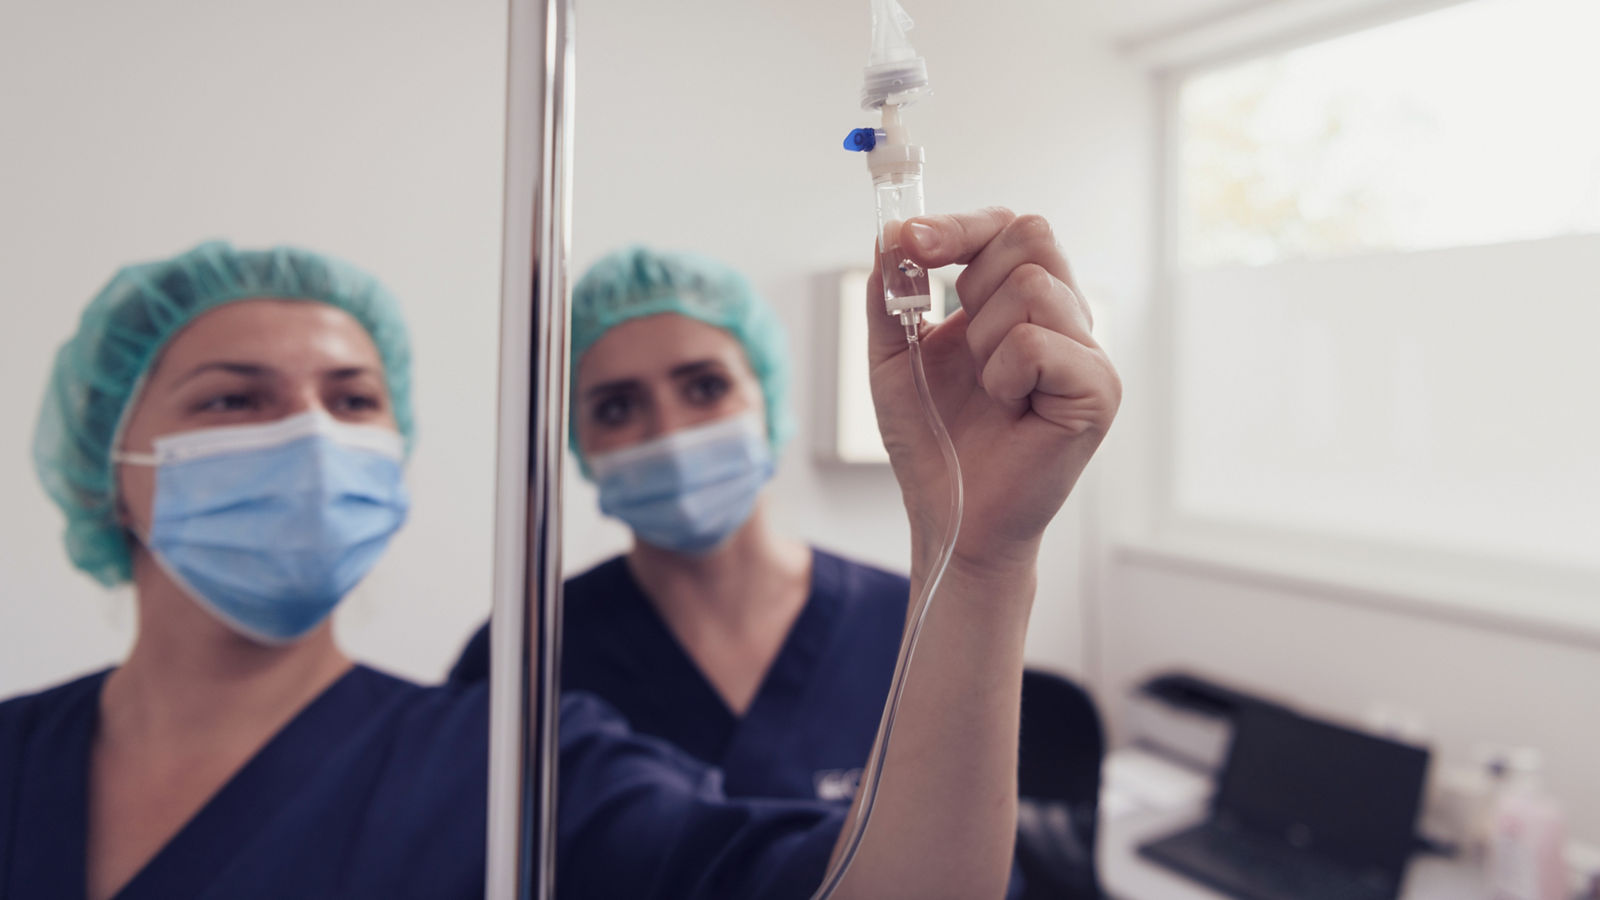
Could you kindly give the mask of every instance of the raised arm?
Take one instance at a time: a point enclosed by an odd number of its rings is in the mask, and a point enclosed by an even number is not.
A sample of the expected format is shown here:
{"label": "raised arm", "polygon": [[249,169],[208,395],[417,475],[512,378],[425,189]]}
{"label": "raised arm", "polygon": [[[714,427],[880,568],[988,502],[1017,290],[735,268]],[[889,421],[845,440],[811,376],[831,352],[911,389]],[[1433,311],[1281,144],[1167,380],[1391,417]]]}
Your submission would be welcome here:
{"label": "raised arm", "polygon": [[[1046,220],[990,208],[969,214],[918,218],[901,226],[907,254],[926,268],[966,264],[957,284],[962,309],[921,337],[929,383],[963,465],[966,506],[955,556],[937,594],[914,659],[873,818],[854,864],[836,896],[866,900],[1001,897],[1008,881],[1015,833],[1017,744],[1024,636],[1036,586],[1036,564],[1043,529],[1060,507],[1114,419],[1122,388],[1112,365],[1090,335],[1091,317]],[[903,325],[883,311],[880,280],[874,271],[867,296],[871,381],[880,427],[903,493],[913,537],[912,595],[930,575],[944,533],[949,487],[942,455],[918,405]]]}

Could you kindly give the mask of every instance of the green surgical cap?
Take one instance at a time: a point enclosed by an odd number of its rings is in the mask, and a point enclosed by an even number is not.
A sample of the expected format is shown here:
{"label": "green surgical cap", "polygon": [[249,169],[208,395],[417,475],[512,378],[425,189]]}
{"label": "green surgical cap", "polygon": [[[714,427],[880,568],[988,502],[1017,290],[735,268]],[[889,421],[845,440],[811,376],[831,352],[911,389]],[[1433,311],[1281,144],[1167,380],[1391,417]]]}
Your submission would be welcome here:
{"label": "green surgical cap", "polygon": [[325,303],[349,313],[366,328],[380,353],[396,422],[409,447],[413,432],[409,338],[396,300],[371,276],[346,263],[304,250],[284,246],[260,251],[238,250],[223,242],[207,242],[171,259],[127,266],[116,273],[84,311],[76,333],[59,349],[38,421],[34,444],[34,464],[47,492],[66,515],[65,543],[72,563],[108,587],[132,579],[129,539],[118,520],[112,454],[126,415],[155,359],[167,342],[197,317],[229,302],[259,298],[306,300]]}
{"label": "green surgical cap", "polygon": [[[610,329],[631,319],[672,312],[721,328],[739,341],[763,392],[768,438],[775,454],[793,433],[794,424],[788,401],[790,368],[783,326],[770,306],[757,296],[743,275],[720,263],[695,254],[658,252],[642,247],[630,247],[607,255],[591,267],[578,282],[573,291],[570,372],[573,408],[577,410],[577,374],[582,355]],[[569,443],[585,475],[593,478],[578,446],[575,414],[569,432]]]}

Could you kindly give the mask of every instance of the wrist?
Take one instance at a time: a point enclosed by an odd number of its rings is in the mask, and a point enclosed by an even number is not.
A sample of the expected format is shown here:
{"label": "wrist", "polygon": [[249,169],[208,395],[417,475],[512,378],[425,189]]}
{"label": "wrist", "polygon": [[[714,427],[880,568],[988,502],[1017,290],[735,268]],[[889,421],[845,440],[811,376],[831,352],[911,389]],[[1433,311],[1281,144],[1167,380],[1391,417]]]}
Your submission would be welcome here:
{"label": "wrist", "polygon": [[[1038,538],[1020,542],[1009,542],[997,544],[980,544],[963,533],[951,558],[946,578],[958,575],[970,581],[1001,584],[1020,583],[1030,584],[1035,580],[1040,543]],[[914,540],[911,570],[913,581],[930,575],[934,565],[938,562],[944,544],[938,540]]]}
{"label": "wrist", "polygon": [[[967,646],[981,646],[983,659],[1006,660],[1013,651],[1020,655],[1037,589],[1036,571],[1033,566],[1012,568],[989,565],[975,567],[966,562],[952,559],[938,585],[932,601],[932,618],[960,634]],[[928,572],[914,572],[912,578],[912,597],[919,595],[925,587]]]}
{"label": "wrist", "polygon": [[[1002,553],[969,554],[960,549],[952,558],[938,586],[936,603],[942,607],[982,609],[985,622],[992,624],[1013,617],[1025,626],[1037,589],[1037,546],[1029,553],[1015,549]],[[939,548],[933,547],[913,567],[911,576],[913,593],[920,593],[937,562]]]}
{"label": "wrist", "polygon": [[1017,600],[1025,606],[1031,605],[1037,585],[1037,572],[1036,557],[1029,556],[1026,560],[993,558],[977,561],[964,558],[958,553],[951,561],[944,575],[944,583],[969,590],[976,596],[990,602]]}

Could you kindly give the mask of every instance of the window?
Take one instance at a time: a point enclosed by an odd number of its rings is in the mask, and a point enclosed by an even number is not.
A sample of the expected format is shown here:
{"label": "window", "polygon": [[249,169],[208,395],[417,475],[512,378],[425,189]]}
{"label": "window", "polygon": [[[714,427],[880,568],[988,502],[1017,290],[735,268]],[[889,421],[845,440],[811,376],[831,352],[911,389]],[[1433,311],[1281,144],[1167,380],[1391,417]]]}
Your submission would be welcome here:
{"label": "window", "polygon": [[1182,260],[1186,265],[1261,264],[1380,251],[1410,251],[1600,232],[1600,55],[1591,50],[1600,28],[1600,4],[1590,0],[1481,0],[1452,9],[1195,76],[1183,82],[1180,95]]}
{"label": "window", "polygon": [[1478,0],[1292,50],[1176,76],[1169,102],[1172,354],[1170,508],[1178,518],[1511,559],[1600,573],[1600,57],[1590,46],[1600,30],[1600,4],[1590,0]]}

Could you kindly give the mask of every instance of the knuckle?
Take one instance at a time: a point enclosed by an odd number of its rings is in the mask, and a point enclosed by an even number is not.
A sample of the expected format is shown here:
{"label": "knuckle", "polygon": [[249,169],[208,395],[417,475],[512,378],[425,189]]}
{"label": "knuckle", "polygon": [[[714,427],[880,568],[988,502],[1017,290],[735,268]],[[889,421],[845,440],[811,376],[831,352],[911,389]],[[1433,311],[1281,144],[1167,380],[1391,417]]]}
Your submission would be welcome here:
{"label": "knuckle", "polygon": [[1023,296],[1031,302],[1051,295],[1055,289],[1056,279],[1047,269],[1037,263],[1023,263],[1015,269],[1011,277],[1015,282],[1015,286]]}
{"label": "knuckle", "polygon": [[955,290],[957,299],[964,302],[977,299],[975,292],[977,286],[976,277],[972,268],[968,267],[955,279]]}
{"label": "knuckle", "polygon": [[1122,379],[1114,364],[1102,351],[1095,354],[1099,364],[1100,376],[1094,392],[1099,398],[1100,427],[1102,431],[1108,430],[1121,408],[1124,393],[1124,387]]}
{"label": "knuckle", "polygon": [[1108,390],[1111,401],[1111,409],[1114,414],[1120,407],[1123,396],[1123,384],[1120,374],[1107,360],[1106,366],[1108,374]]}
{"label": "knuckle", "polygon": [[962,235],[964,241],[970,244],[987,238],[995,233],[995,226],[985,222],[986,217],[999,224],[999,230],[1003,230],[1016,216],[1012,211],[1004,207],[994,206],[980,209],[975,216],[949,216]]}
{"label": "knuckle", "polygon": [[1013,327],[1006,341],[1011,344],[1015,355],[1023,359],[1037,360],[1045,356],[1049,350],[1049,332],[1044,327],[1030,323],[1023,323]]}
{"label": "knuckle", "polygon": [[1007,227],[1007,235],[1015,246],[1031,249],[1055,249],[1056,241],[1051,224],[1042,215],[1028,214],[1014,219]]}
{"label": "knuckle", "polygon": [[1082,312],[1088,324],[1092,330],[1095,320],[1094,312],[1091,304],[1085,296],[1078,290],[1070,285],[1067,288],[1070,294],[1072,300]]}
{"label": "knuckle", "polygon": [[989,309],[985,308],[968,318],[965,336],[970,346],[975,348],[987,345],[992,349],[1002,341],[1006,333],[1000,322],[991,320],[997,318],[987,314]]}
{"label": "knuckle", "polygon": [[1017,214],[1009,208],[1001,205],[995,205],[982,208],[979,212],[982,215],[986,215],[994,219],[1004,225],[1008,225],[1017,219]]}

